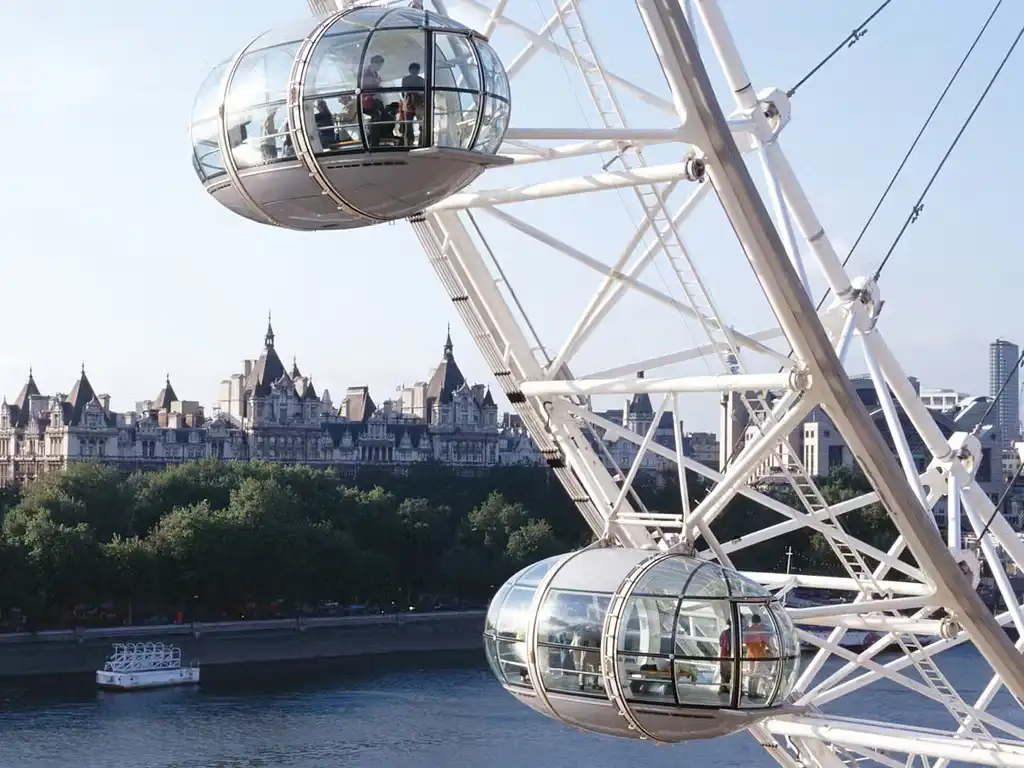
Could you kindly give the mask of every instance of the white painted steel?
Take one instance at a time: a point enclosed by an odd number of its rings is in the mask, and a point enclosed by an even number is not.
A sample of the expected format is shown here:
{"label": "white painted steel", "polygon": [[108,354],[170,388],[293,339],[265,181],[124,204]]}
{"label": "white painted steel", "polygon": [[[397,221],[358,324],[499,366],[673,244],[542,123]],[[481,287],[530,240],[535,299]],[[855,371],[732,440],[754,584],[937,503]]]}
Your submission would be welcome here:
{"label": "white painted steel", "polygon": [[[543,0],[544,20],[529,18],[536,4],[512,0],[452,0],[436,6],[487,33],[524,44],[504,51],[516,105],[516,79],[535,58],[579,76],[572,98],[591,109],[578,120],[544,128],[515,109],[503,151],[519,174],[510,182],[500,169],[413,219],[413,229],[497,381],[595,535],[632,547],[696,547],[700,556],[727,565],[745,550],[804,528],[821,535],[839,565],[832,575],[751,572],[745,575],[789,597],[795,589],[841,591],[850,598],[847,604],[791,607],[793,618],[832,630],[806,636],[819,651],[805,662],[793,700],[808,713],[772,719],[750,731],[782,766],[919,765],[923,759],[1024,766],[1024,731],[987,711],[1001,688],[1024,694],[1020,655],[998,626],[1024,622],[999,557],[1024,568],[1024,545],[974,479],[980,458],[966,437],[943,435],[879,332],[879,286],[847,274],[779,142],[792,107],[781,90],[755,90],[716,0],[687,2],[688,19],[699,18],[708,43],[700,51],[723,72],[733,102],[720,116],[677,1],[643,0],[617,8],[616,23],[647,30],[668,86],[654,72],[639,84],[613,72],[615,53],[595,40],[587,15],[604,11],[579,0]],[[737,410],[748,422],[745,444],[721,473],[690,457],[677,416],[665,440],[607,417],[591,398],[664,393],[652,416],[678,412],[697,391],[733,391]],[[599,277],[566,336],[545,330],[535,306],[521,305],[504,271],[498,276],[488,262],[512,263],[517,255],[504,233],[527,239],[549,259],[581,264]],[[822,405],[878,490],[834,504],[826,501],[800,432],[807,413],[821,414]],[[635,226],[601,253],[557,232],[542,214],[582,195],[621,196]],[[880,712],[879,722],[830,716],[828,706],[881,680],[895,681],[923,703],[940,703],[949,713],[943,728],[923,732]],[[597,365],[592,350],[604,328],[631,320],[618,312],[626,298],[675,315],[686,330],[638,326],[635,332],[663,334],[663,351],[608,349]],[[731,287],[705,278],[710,259],[728,259],[738,270],[752,268],[764,295],[751,288],[750,299],[771,307],[777,326],[754,332],[729,324]],[[701,499],[682,498],[677,509],[647,510],[632,492],[642,461],[664,461],[686,490],[688,469],[713,485]],[[974,531],[989,530],[981,551],[1010,607],[994,619],[985,612],[961,570],[963,516]],[[749,260],[695,251],[684,240],[691,215],[718,197]],[[943,652],[969,643],[994,670],[980,696],[967,704],[940,670]],[[892,456],[856,399],[840,366],[854,341],[861,347],[895,450]],[[728,540],[719,540],[722,511],[739,495],[779,515],[780,521]],[[901,533],[885,551],[848,533],[848,520],[881,501]],[[769,196],[770,214],[738,159],[740,151],[756,153]],[[835,300],[820,316],[809,311],[805,286],[824,279]],[[620,468],[597,435],[635,445],[634,462]],[[879,639],[859,654],[842,646],[846,630],[874,630]],[[901,426],[909,420],[925,448],[925,472]],[[929,511],[945,501],[950,520],[941,535]],[[553,296],[562,296],[545,272],[533,272],[534,281]],[[791,489],[792,507],[766,492],[774,485]],[[765,114],[772,105],[785,115],[773,123]],[[330,10],[331,3],[309,0],[314,10]],[[952,609],[954,623],[940,617],[939,608]],[[564,168],[591,161],[581,174]]]}

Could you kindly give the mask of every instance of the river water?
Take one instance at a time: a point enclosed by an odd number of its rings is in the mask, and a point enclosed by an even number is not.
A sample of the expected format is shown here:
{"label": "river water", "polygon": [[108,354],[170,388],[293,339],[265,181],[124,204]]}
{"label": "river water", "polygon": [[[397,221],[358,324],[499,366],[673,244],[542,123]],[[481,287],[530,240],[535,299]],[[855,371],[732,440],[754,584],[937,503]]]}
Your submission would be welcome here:
{"label": "river water", "polygon": [[[88,680],[49,679],[0,684],[0,768],[334,768],[341,765],[374,768],[518,767],[545,768],[619,768],[623,766],[678,767],[681,760],[706,767],[751,768],[776,765],[746,732],[717,740],[664,747],[578,732],[533,712],[505,693],[486,668],[482,653],[459,657],[449,655],[295,666],[235,669],[229,672],[207,668],[201,688],[126,693],[99,693]],[[953,722],[946,712],[894,683],[882,682],[835,704],[831,712],[948,728]],[[971,648],[943,653],[943,669],[965,697],[978,695],[988,680],[987,667]],[[991,711],[1022,726],[1024,717],[1004,692]]]}

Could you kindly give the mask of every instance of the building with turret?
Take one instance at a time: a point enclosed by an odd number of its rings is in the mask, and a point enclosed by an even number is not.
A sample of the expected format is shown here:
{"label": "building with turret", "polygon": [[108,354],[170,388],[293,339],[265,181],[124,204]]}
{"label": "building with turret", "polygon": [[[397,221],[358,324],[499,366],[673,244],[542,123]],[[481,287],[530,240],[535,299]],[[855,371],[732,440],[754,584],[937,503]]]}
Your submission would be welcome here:
{"label": "building with turret", "polygon": [[168,376],[155,398],[137,402],[133,411],[122,413],[111,411],[109,395],[96,394],[83,368],[69,394],[42,395],[32,373],[14,401],[0,404],[0,486],[18,484],[67,467],[70,462],[100,459],[130,471],[151,469],[202,458],[261,460],[312,465],[350,474],[363,465],[389,465],[397,469],[420,462],[437,461],[462,469],[484,468],[499,463],[500,432],[497,407],[486,385],[469,385],[456,362],[449,333],[443,348],[442,359],[429,380],[404,389],[398,399],[377,405],[366,386],[349,387],[336,408],[327,389],[318,393],[311,376],[303,374],[294,356],[289,370],[282,361],[269,317],[261,354],[243,361],[242,370],[222,381],[211,419],[198,402],[179,399]]}
{"label": "building with turret", "polygon": [[[639,393],[627,398],[622,409],[615,409],[599,412],[599,416],[637,435],[644,436],[653,428],[652,443],[675,454],[676,427],[673,411],[665,409],[658,416],[648,393]],[[599,428],[595,433],[595,441],[599,439],[604,442],[604,447],[594,445],[599,455],[603,455],[606,464],[612,464],[623,471],[628,471],[635,461],[639,453],[639,445],[635,440],[622,437]],[[681,419],[678,425],[683,454],[711,468],[717,468],[719,448],[717,437],[712,433],[685,433]],[[662,472],[676,471],[676,463],[649,447],[641,460],[640,469],[645,471]],[[643,371],[637,373],[637,378],[644,379]]]}
{"label": "building with turret", "polygon": [[[327,390],[318,391],[309,372],[303,372],[294,356],[286,367],[269,317],[261,351],[256,357],[244,359],[240,370],[222,381],[210,417],[198,401],[180,399],[168,375],[154,399],[136,402],[134,410],[122,413],[111,411],[109,395],[96,393],[83,368],[69,394],[43,395],[31,372],[14,401],[0,404],[0,486],[19,484],[83,460],[103,460],[129,471],[152,470],[196,459],[259,460],[309,465],[351,475],[362,466],[377,465],[400,471],[417,463],[436,461],[464,472],[500,465],[546,465],[544,460],[514,413],[500,420],[497,405],[487,385],[469,383],[457,363],[450,334],[445,337],[440,360],[427,379],[401,388],[396,398],[376,403],[367,386],[349,386],[336,406]],[[655,416],[648,394],[636,395],[623,410],[606,412],[605,417],[639,435],[645,434]],[[607,464],[627,470],[637,455],[637,444],[608,434],[602,455]],[[654,438],[661,445],[674,449],[672,414],[661,415]],[[675,467],[663,457],[648,451],[640,468],[659,471]],[[694,436],[685,435],[684,446],[690,445]]]}

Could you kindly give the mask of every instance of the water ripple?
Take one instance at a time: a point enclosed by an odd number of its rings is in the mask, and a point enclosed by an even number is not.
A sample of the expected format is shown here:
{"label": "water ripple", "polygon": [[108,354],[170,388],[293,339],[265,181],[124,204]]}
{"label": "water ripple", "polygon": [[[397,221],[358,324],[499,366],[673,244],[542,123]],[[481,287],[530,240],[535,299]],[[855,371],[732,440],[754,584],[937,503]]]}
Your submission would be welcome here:
{"label": "water ripple", "polygon": [[[292,672],[232,679],[205,674],[202,688],[104,695],[87,686],[51,683],[0,687],[0,768],[204,768],[430,768],[461,765],[512,768],[542,765],[546,768],[613,768],[633,764],[678,767],[683,752],[687,761],[725,768],[755,768],[775,765],[748,735],[665,748],[580,733],[532,712],[500,689],[478,658],[469,661],[407,664],[362,665],[357,674],[314,665],[303,674]],[[887,680],[835,705],[836,713],[878,717],[920,725],[946,726],[946,713]],[[987,681],[987,670],[970,650],[945,655],[943,668],[962,691],[980,691]],[[992,713],[1022,725],[1021,711],[1005,696],[997,700]]]}

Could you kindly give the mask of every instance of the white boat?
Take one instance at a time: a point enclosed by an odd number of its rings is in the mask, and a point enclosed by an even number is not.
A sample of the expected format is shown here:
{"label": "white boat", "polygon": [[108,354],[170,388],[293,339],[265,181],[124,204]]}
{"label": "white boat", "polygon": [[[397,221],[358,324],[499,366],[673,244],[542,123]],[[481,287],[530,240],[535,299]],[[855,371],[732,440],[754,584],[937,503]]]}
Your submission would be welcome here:
{"label": "white boat", "polygon": [[132,690],[198,684],[200,676],[199,664],[182,665],[180,648],[160,643],[114,643],[114,652],[107,660],[103,669],[96,672],[96,682],[101,688],[109,690]]}

